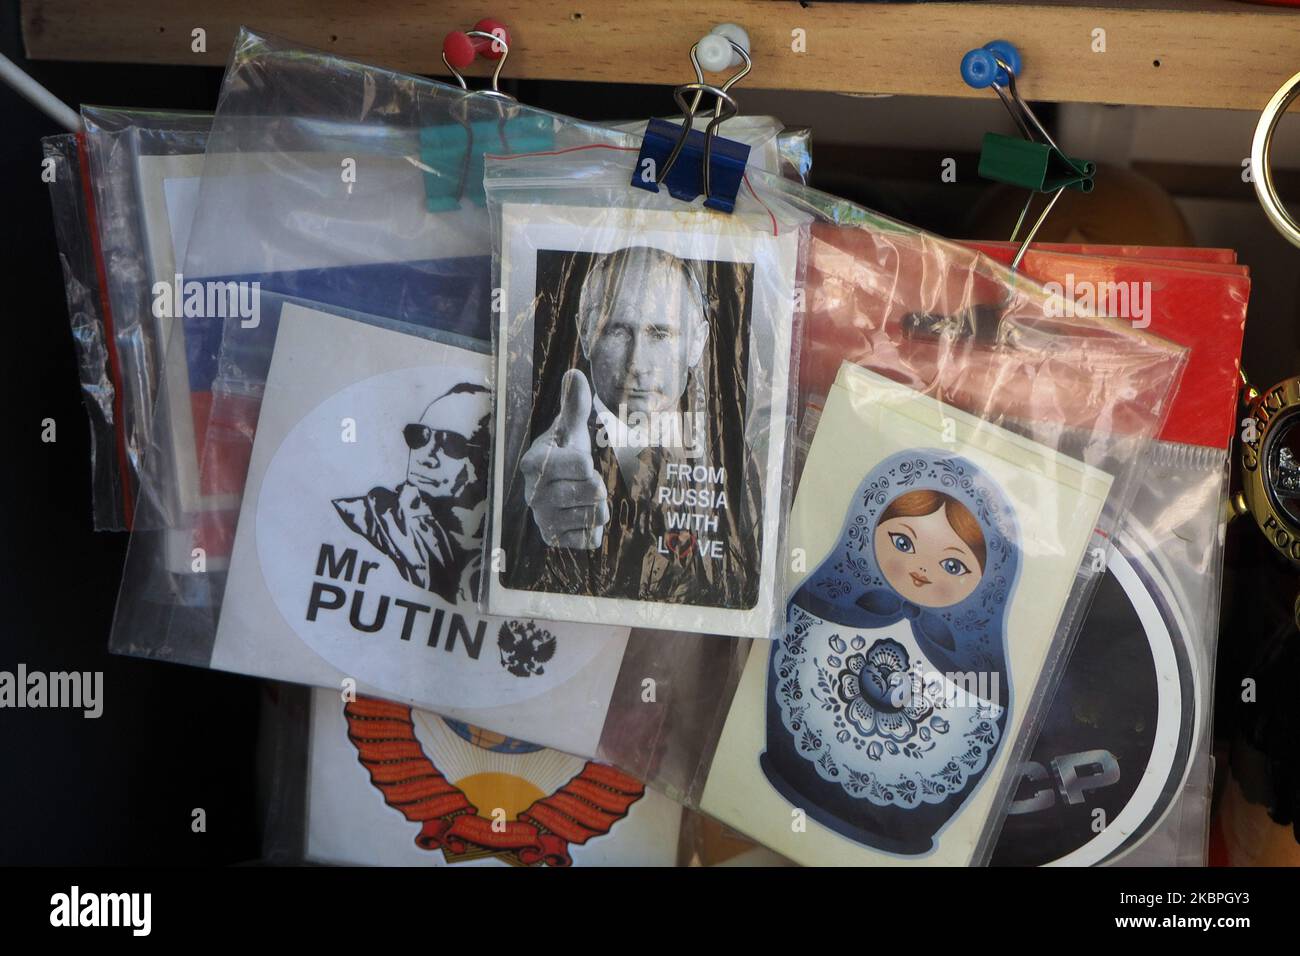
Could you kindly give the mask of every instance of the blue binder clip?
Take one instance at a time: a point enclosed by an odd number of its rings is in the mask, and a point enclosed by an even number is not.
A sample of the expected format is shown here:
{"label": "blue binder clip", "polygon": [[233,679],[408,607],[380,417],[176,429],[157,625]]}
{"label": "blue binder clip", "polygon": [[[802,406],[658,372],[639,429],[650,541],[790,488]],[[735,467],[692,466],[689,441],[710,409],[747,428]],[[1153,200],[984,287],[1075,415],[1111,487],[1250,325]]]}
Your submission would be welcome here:
{"label": "blue binder clip", "polygon": [[[738,107],[728,90],[751,71],[752,63],[748,51],[749,37],[741,27],[723,23],[692,47],[690,56],[697,82],[677,87],[673,95],[684,118],[681,126],[666,120],[652,119],[647,126],[630,185],[656,193],[662,184],[678,200],[691,202],[703,194],[705,207],[728,213],[733,212],[750,151],[748,145],[717,136],[717,129],[721,123],[737,114]],[[692,128],[701,97],[706,91],[716,98],[713,116],[703,133]],[[742,68],[719,87],[704,82],[704,66],[715,72],[741,64]],[[687,95],[691,93],[695,94],[688,104]]]}
{"label": "blue binder clip", "polygon": [[662,184],[674,198],[690,203],[703,193],[706,207],[728,213],[733,211],[750,151],[750,145],[683,128],[664,119],[652,119],[647,126],[631,184],[656,193]]}

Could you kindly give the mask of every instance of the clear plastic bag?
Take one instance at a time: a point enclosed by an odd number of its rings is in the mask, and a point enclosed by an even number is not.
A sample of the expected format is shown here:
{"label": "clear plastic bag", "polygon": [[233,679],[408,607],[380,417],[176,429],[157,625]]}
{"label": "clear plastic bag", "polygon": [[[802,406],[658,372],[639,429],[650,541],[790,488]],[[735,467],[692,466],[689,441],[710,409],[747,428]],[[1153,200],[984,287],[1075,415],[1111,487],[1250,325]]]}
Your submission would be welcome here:
{"label": "clear plastic bag", "polygon": [[[457,551],[470,573],[452,583],[425,558],[449,539],[435,532],[399,541],[417,443],[428,428],[424,452],[440,454],[445,441],[430,417],[461,402],[403,386],[408,408],[380,407],[391,397],[377,377],[429,362],[475,370],[489,347],[490,249],[486,210],[471,168],[486,149],[632,141],[616,131],[244,34],[237,43],[213,125],[183,271],[185,282],[255,290],[257,309],[187,317],[183,341],[173,341],[161,377],[211,383],[199,448],[198,488],[216,509],[167,508],[171,475],[146,467],[139,529],[132,543],[112,640],[116,651],[329,686],[354,678],[363,690],[432,708],[487,728],[586,755],[594,754],[628,636],[626,629],[548,627],[537,633],[487,622],[458,589],[472,579],[472,559]],[[282,502],[275,528],[245,547],[246,561],[235,561],[240,535],[259,524],[263,498]],[[357,620],[373,633],[350,626],[351,607],[332,608],[340,584],[330,571],[379,588],[348,588],[347,600],[364,591]],[[275,446],[292,439],[299,454],[322,455],[291,474],[272,466]],[[317,406],[346,391],[341,418],[354,419],[356,443]],[[311,555],[261,554],[320,531]],[[305,453],[298,423],[316,413],[315,450]],[[278,594],[315,595],[314,607],[278,608]],[[302,582],[263,581],[260,568],[305,574]],[[786,151],[806,170],[807,135],[797,135]],[[661,675],[660,701],[681,697],[671,673]],[[256,438],[268,421],[267,461],[258,461]],[[353,636],[355,650],[340,649],[333,627]],[[769,120],[752,131],[770,140],[779,125]],[[322,444],[352,456],[331,464]],[[476,385],[475,373],[446,386]],[[297,345],[285,345],[285,316]],[[298,632],[324,621],[309,640]]]}
{"label": "clear plastic bag", "polygon": [[[800,287],[807,310],[800,361],[798,414],[812,449],[794,505],[788,561],[796,583],[790,631],[783,620],[772,643],[754,642],[736,696],[697,710],[695,723],[665,743],[639,731],[664,724],[613,708],[601,754],[616,764],[650,768],[650,780],[796,860],[806,862],[980,862],[986,859],[1018,765],[1096,579],[1095,557],[1104,555],[1186,359],[1184,350],[1115,318],[1097,318],[973,252],[815,192],[752,173],[746,186],[779,226],[794,222],[809,266]],[[1017,629],[1012,660],[997,648],[1007,637],[972,611],[921,613],[912,599],[890,608],[821,603],[821,617],[797,601],[812,586],[852,598],[857,522],[934,519],[928,498],[941,496],[949,476],[975,519],[960,575],[979,571],[969,599],[994,602]],[[897,773],[885,754],[913,752],[899,740],[870,739],[865,673],[900,683],[908,669],[884,654],[906,634],[914,618],[909,656],[925,650],[919,632],[933,649],[948,646],[947,662],[1005,682],[956,713],[988,739],[982,759],[944,785],[945,764],[931,768],[927,779],[883,779],[866,760]],[[502,203],[500,273],[512,269],[506,245],[519,235],[505,214],[511,202],[528,202],[562,249],[572,241],[566,222],[586,213],[591,234],[582,241],[608,251],[632,245],[621,230],[649,235],[636,213],[662,203],[693,228],[704,213],[629,189],[634,155],[592,149],[564,155],[490,159],[487,168],[489,201]],[[928,744],[954,728],[922,690],[904,724],[889,727]],[[916,806],[948,806],[913,815],[862,810],[869,791],[887,782],[897,806],[929,787]],[[503,325],[550,307],[547,285],[520,299],[506,274]],[[510,328],[499,341],[498,441],[509,440],[509,408]],[[926,494],[891,516],[871,488],[885,480]],[[812,816],[805,831],[791,831],[791,807]],[[548,245],[535,239],[522,250],[540,261]],[[826,726],[814,725],[806,704],[823,708]],[[534,389],[525,377],[519,386],[526,410]],[[805,655],[813,631],[827,647]],[[883,561],[860,572],[878,579]],[[694,770],[678,754],[699,755]],[[922,440],[913,452],[887,452]],[[564,367],[550,385],[563,390]],[[818,393],[834,398],[817,409]],[[520,354],[536,346],[526,335]],[[743,192],[736,215],[748,212]]]}
{"label": "clear plastic bag", "polygon": [[262,862],[283,865],[304,863],[361,866],[672,866],[676,860],[684,813],[680,806],[616,769],[402,705],[371,698],[344,701],[335,691],[264,681],[258,747],[258,805],[263,819]]}
{"label": "clear plastic bag", "polygon": [[[1162,443],[1153,446],[1151,467],[1129,513],[1108,569],[1116,578],[1124,572],[1114,566],[1116,553],[1136,571],[1135,607],[1149,594],[1169,624],[1172,660],[1153,649],[1161,647],[1151,638],[1157,673],[1166,678],[1157,697],[1162,719],[1177,728],[1154,748],[1146,777],[1158,781],[1158,796],[1138,795],[1130,833],[1120,832],[1114,853],[1103,858],[1110,864],[1130,866],[1205,866],[1213,772],[1212,740],[1213,688],[1221,590],[1228,472],[1225,449]],[[1141,816],[1142,800],[1149,800],[1150,811]],[[1150,627],[1149,634],[1161,635],[1159,624]]]}
{"label": "clear plastic bag", "polygon": [[[91,107],[83,108],[85,148],[72,135],[47,139],[47,154],[60,165],[50,190],[62,258],[68,279],[69,315],[95,444],[91,451],[93,512],[96,530],[128,530],[138,490],[139,461],[150,438],[152,417],[173,317],[153,315],[156,282],[172,282],[185,254],[211,114]],[[212,392],[213,368],[197,363],[171,370],[163,413],[170,416],[166,448],[174,456],[176,508],[192,511],[207,503],[229,510],[230,502],[206,495],[197,484]],[[728,124],[727,133],[754,145],[754,161],[764,168],[806,178],[811,160],[808,130],[786,130],[770,117],[741,117]],[[620,124],[634,133],[643,123]],[[97,275],[104,263],[101,248],[110,266]]]}
{"label": "clear plastic bag", "polygon": [[[84,129],[76,144],[66,146],[69,178],[59,177],[52,186],[65,261],[82,260],[82,292],[70,312],[84,389],[91,404],[96,446],[93,452],[93,511],[96,530],[123,530],[131,528],[142,460],[151,435],[158,373],[171,323],[154,314],[155,282],[173,280],[178,247],[183,248],[187,221],[182,180],[196,181],[208,119],[198,114],[164,113],[86,107],[82,113]],[[82,207],[73,232],[64,210],[75,200]],[[171,482],[176,489],[186,488],[185,481]],[[189,414],[178,421],[189,429]]]}
{"label": "clear plastic bag", "polygon": [[300,824],[306,861],[349,865],[421,865],[672,866],[675,862],[683,808],[629,775],[611,767],[401,705],[369,698],[344,703],[335,692],[319,689],[312,692],[306,801],[290,802],[274,811],[282,830],[294,833],[293,823]]}
{"label": "clear plastic bag", "polygon": [[[1203,865],[1211,783],[1210,718],[1221,587],[1228,456],[1236,426],[1239,354],[1250,284],[1247,273],[1220,250],[1094,248],[1086,250],[1033,247],[1021,264],[1027,274],[1072,290],[1070,296],[1123,291],[1136,320],[1191,349],[1188,369],[1150,456],[1152,461],[1105,566],[1105,576],[1086,616],[1052,704],[1043,721],[991,861],[994,865],[1033,864]],[[1009,259],[1012,250],[994,248],[994,254]]]}
{"label": "clear plastic bag", "polygon": [[83,399],[90,425],[90,450],[92,513],[96,529],[113,530],[124,528],[130,495],[122,483],[131,472],[122,466],[125,459],[115,440],[115,423],[121,419],[116,407],[120,391],[114,384],[115,373],[107,333],[92,223],[93,215],[82,172],[83,152],[75,135],[68,134],[42,139],[44,159],[51,167],[50,196],[68,312]]}
{"label": "clear plastic bag", "polygon": [[668,196],[630,188],[632,153],[598,150],[547,156],[489,158],[485,183],[497,238],[496,285],[502,297],[495,337],[497,360],[493,519],[486,603],[489,611],[742,637],[765,637],[771,632],[778,602],[781,516],[786,511],[789,403],[796,387],[795,287],[799,280],[801,215],[743,196],[732,216],[683,206]]}
{"label": "clear plastic bag", "polygon": [[991,860],[993,865],[1204,865],[1211,776],[1210,733],[1214,658],[1218,621],[1227,472],[1226,449],[1159,442],[1151,447],[1151,466],[1106,563],[1105,576],[1084,619],[1064,675],[1040,727]]}

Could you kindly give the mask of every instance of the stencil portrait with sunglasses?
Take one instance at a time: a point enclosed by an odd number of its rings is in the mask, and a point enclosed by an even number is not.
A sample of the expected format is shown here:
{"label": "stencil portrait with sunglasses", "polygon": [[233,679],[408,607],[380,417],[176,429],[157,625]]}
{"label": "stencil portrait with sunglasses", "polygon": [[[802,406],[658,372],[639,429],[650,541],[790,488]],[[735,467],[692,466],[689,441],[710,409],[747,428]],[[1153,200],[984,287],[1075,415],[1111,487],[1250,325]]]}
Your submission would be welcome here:
{"label": "stencil portrait with sunglasses", "polygon": [[362,495],[332,499],[334,507],[348,528],[365,539],[391,561],[404,580],[437,594],[451,604],[472,604],[477,596],[481,566],[481,543],[486,517],[489,441],[490,391],[482,385],[464,382],[453,386],[424,409],[418,420],[405,425],[401,432],[408,450],[405,478],[393,487],[379,486]]}
{"label": "stencil portrait with sunglasses", "polygon": [[627,628],[537,621],[530,615],[488,615],[478,604],[488,561],[482,546],[490,529],[489,422],[493,399],[487,343],[410,332],[288,303],[283,310],[267,377],[211,660],[214,668],[329,688],[351,678],[359,692],[410,703],[509,736],[531,739],[583,756],[594,755],[628,636]]}

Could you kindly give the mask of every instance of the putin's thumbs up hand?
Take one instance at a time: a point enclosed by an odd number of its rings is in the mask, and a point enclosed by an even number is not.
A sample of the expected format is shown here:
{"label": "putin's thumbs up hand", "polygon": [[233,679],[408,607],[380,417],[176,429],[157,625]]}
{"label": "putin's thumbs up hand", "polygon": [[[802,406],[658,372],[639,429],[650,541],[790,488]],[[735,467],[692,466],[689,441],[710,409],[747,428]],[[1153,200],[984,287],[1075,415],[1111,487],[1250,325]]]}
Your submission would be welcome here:
{"label": "putin's thumbs up hand", "polygon": [[594,550],[602,544],[605,527],[610,518],[607,489],[594,467],[588,423],[592,408],[591,390],[583,373],[573,368],[563,378],[560,409],[552,425],[535,440],[521,459],[520,467],[524,478],[524,494],[543,539],[548,546]]}

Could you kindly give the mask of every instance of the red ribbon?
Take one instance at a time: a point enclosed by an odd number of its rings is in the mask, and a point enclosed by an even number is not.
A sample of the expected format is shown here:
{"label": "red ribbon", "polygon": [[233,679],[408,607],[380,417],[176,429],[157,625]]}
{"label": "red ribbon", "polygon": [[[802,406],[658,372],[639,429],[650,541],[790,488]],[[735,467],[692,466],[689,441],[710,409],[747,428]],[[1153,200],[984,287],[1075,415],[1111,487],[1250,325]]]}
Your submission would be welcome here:
{"label": "red ribbon", "polygon": [[350,737],[373,783],[383,794],[386,802],[422,827],[414,842],[423,849],[461,855],[478,850],[515,857],[522,865],[572,866],[569,846],[605,834],[645,794],[642,783],[614,768],[590,762],[559,791],[535,802],[514,821],[495,821],[478,815],[478,809],[433,765],[415,736],[410,707],[363,697],[344,706]]}

